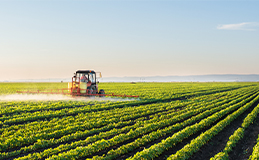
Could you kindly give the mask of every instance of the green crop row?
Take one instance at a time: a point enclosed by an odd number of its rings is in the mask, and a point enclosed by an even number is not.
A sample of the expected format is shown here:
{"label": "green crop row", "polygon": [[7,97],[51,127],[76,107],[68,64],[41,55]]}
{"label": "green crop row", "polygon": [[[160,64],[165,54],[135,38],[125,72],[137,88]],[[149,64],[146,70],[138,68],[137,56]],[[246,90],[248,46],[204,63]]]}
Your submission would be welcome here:
{"label": "green crop row", "polygon": [[[71,136],[70,135],[62,137],[59,141],[59,139],[55,139],[55,144],[54,142],[51,138],[48,143],[48,140],[44,140],[46,146],[46,143],[49,144],[48,147],[51,143],[53,145],[59,143],[60,141],[64,141],[64,139],[68,140],[72,140],[71,137],[76,138],[75,137],[74,134],[71,134]],[[146,110],[150,111],[148,112],[149,114],[151,113],[150,110],[151,108],[147,106],[146,105],[144,110],[142,107],[136,107],[135,107],[131,109],[136,109],[138,108],[138,112],[141,112],[140,115],[135,115],[139,117],[143,116],[145,110]],[[34,140],[30,138],[39,139],[36,137],[45,138],[41,136],[50,136],[52,135],[49,133],[46,135],[46,132],[45,132],[41,135],[33,135],[24,137],[25,138],[27,137],[28,140],[26,140],[31,142],[31,140]],[[6,157],[6,155],[11,155],[16,154],[21,152],[14,151],[17,153],[2,153],[2,155]],[[29,148],[34,149],[35,149],[35,146],[38,146],[39,148],[38,142],[38,140],[34,145],[30,146]],[[120,114],[120,120],[124,120],[128,119],[126,117],[130,117],[127,115],[124,119],[122,115],[121,116]],[[83,133],[87,131],[87,130],[85,131],[79,131],[75,133],[81,136],[84,136],[81,134],[79,134],[80,132]],[[25,147],[20,150],[24,153],[25,149],[27,152],[28,150],[28,147]],[[132,112],[131,113],[130,119],[135,118],[133,115],[136,113]],[[164,109],[161,106],[157,109]],[[115,109],[115,111],[116,113],[121,114],[121,112],[118,113]],[[56,134],[59,132],[55,131],[55,135]],[[148,105],[151,106],[155,106],[153,105]],[[170,108],[174,108],[175,107],[170,107]],[[168,119],[170,116],[167,116]],[[105,118],[108,119],[108,117]],[[72,124],[75,125],[75,123]],[[23,134],[25,133],[23,132],[22,132]],[[28,133],[25,134],[28,135]],[[173,103],[168,103],[171,104]],[[115,122],[117,121],[112,121]],[[70,138],[67,137],[69,136]],[[16,141],[18,140],[17,138]],[[177,102],[176,104],[178,104]],[[181,105],[183,105],[182,103]],[[174,106],[176,107],[178,106]],[[174,115],[170,115],[172,116]],[[68,129],[69,131],[69,128]],[[65,138],[66,137],[68,138]]]}
{"label": "green crop row", "polygon": [[255,84],[247,83],[194,83],[142,83],[131,84],[125,83],[111,83],[108,85],[100,85],[99,89],[100,88],[113,92],[116,94],[124,94],[139,95],[141,99],[167,99],[185,96],[196,95],[200,94],[199,93],[203,94],[206,92],[213,91],[211,90],[217,91],[237,88],[250,86]]}
{"label": "green crop row", "polygon": [[[226,118],[215,125],[210,129],[203,133],[199,136],[191,141],[190,143],[186,145],[180,150],[175,153],[177,154],[174,154],[167,158],[170,160],[177,159],[185,159],[189,158],[192,154],[198,151],[200,147],[207,143],[210,139],[216,135],[221,131],[227,126],[240,115],[250,107],[257,101],[259,100],[259,96],[258,96],[250,102],[239,108],[238,110],[231,114],[226,117]],[[230,138],[229,142],[228,142],[226,147],[223,151],[228,152],[232,150],[232,148],[241,137],[242,137],[243,133],[242,128],[241,128],[237,130],[236,131]],[[250,117],[246,118],[251,122],[248,123],[251,123],[252,122]],[[258,113],[257,111],[256,114]]]}
{"label": "green crop row", "polygon": [[[21,140],[27,142],[31,142],[31,140],[27,140],[21,137],[18,137],[21,139],[11,139],[10,143],[8,144],[12,144],[14,140],[15,141],[20,142]],[[75,127],[78,125],[74,124],[73,123],[74,127],[70,128],[72,127],[67,128],[68,131],[73,131],[78,129],[78,127]],[[38,137],[45,138],[40,135],[36,136],[38,135],[29,136],[27,133],[26,136],[27,137],[28,137],[32,138],[32,136],[35,140],[39,138],[36,137]],[[54,138],[52,134],[48,133],[46,136],[51,137],[49,138]],[[60,133],[56,131],[55,130],[55,134],[59,136],[60,136]],[[16,143],[16,146],[13,147],[16,147],[24,144]],[[62,129],[62,133],[66,133],[66,134],[68,133],[72,133],[70,132],[66,132],[66,131],[64,132]],[[151,114],[150,109],[150,108],[147,108],[149,111]],[[145,110],[141,109],[141,113],[142,112]],[[45,134],[46,134],[46,129],[44,133]],[[171,114],[167,115],[167,116],[171,116],[169,115]],[[49,130],[51,130],[50,128]],[[2,148],[4,148],[3,146]],[[73,129],[74,128],[76,129]]]}
{"label": "green crop row", "polygon": [[[258,83],[138,83],[134,84],[126,83],[100,83],[99,87],[109,93],[135,95],[140,95],[140,98],[134,101],[120,101],[116,102],[108,101],[92,101],[88,102],[78,101],[6,101],[0,101],[0,159],[63,159],[81,159],[91,157],[91,159],[116,159],[125,154],[129,153],[137,155],[143,153],[161,142],[156,144],[157,139],[164,138],[163,142],[176,134],[181,133],[186,137],[190,137],[182,131],[197,133],[203,128],[212,124],[238,109],[240,104],[246,105],[248,101],[252,99],[258,91]],[[67,84],[37,84],[33,86],[15,84],[9,85],[0,83],[0,90],[3,94],[7,93],[3,86],[13,90],[7,92],[13,94],[15,89],[22,90],[27,88],[32,89],[46,89],[48,85],[64,86],[67,87]],[[150,144],[154,145],[135,154],[137,148],[143,148]],[[222,115],[212,121],[211,116],[219,113]],[[148,153],[155,157],[156,151]],[[200,122],[204,122],[203,126],[197,126]],[[183,137],[178,138],[180,139],[175,144],[181,142]]]}
{"label": "green crop row", "polygon": [[[137,148],[142,146],[169,134],[185,127],[188,125],[192,124],[212,114],[225,108],[234,103],[228,103],[230,104],[222,105],[223,106],[215,104],[214,107],[210,107],[208,106],[204,112],[201,110],[198,112],[201,113],[188,119],[183,122],[177,123],[171,126],[164,128],[165,129],[155,131],[150,133],[150,134],[142,136],[143,137],[139,138],[132,142],[125,145],[123,145],[115,150],[110,150],[107,154],[102,157],[98,156],[93,157],[93,159],[103,159],[107,160],[114,159],[121,155],[128,153],[133,150],[137,149]],[[242,99],[244,98],[243,96]]]}
{"label": "green crop row", "polygon": [[256,144],[253,148],[253,151],[249,158],[249,160],[258,160],[259,158],[259,134],[258,136],[257,143]]}
{"label": "green crop row", "polygon": [[28,135],[22,136],[10,137],[7,140],[5,136],[5,141],[0,144],[0,149],[1,151],[5,151],[11,148],[16,147],[22,146],[26,144],[30,144],[37,141],[37,139],[42,139],[48,138],[48,139],[61,137],[63,135],[73,133],[77,131],[78,130],[82,130],[94,128],[99,127],[112,123],[118,122],[122,120],[127,120],[136,118],[141,117],[147,114],[150,114],[158,112],[156,111],[165,110],[161,107],[153,107],[156,105],[149,105],[144,107],[146,108],[144,109],[141,107],[134,108],[132,109],[136,109],[135,112],[128,113],[126,112],[122,112],[116,113],[116,110],[111,110],[112,113],[107,115],[106,117],[102,117],[92,118],[91,120],[87,120],[87,122],[76,124],[71,125],[73,126],[67,126],[63,129],[57,130],[51,133],[45,134],[45,132],[41,133],[31,136],[26,136]]}
{"label": "green crop row", "polygon": [[[116,136],[108,140],[104,140],[98,141],[89,145],[85,147],[80,147],[58,155],[54,155],[49,159],[61,159],[65,157],[71,158],[76,157],[80,157],[90,155],[99,151],[103,149],[117,144],[136,137],[155,130],[162,127],[170,125],[176,122],[184,119],[193,115],[201,112],[201,110],[206,110],[207,106],[203,107],[205,108],[200,108],[195,110],[191,110],[188,112],[181,114],[183,115],[178,115],[169,119],[155,123],[148,124],[143,127],[138,128],[135,130],[131,130],[130,132]],[[215,105],[211,106],[209,107],[215,107]]]}
{"label": "green crop row", "polygon": [[178,132],[174,134],[172,135],[174,136],[169,137],[161,142],[154,145],[153,145],[147,149],[145,149],[142,151],[134,155],[134,157],[128,159],[151,159],[157,157],[161,154],[166,150],[172,147],[177,143],[181,142],[183,139],[188,137],[208,126],[209,126],[213,123],[219,120],[220,118],[237,109],[241,106],[246,104],[246,103],[251,100],[256,96],[254,95],[238,103],[220,111],[220,112],[215,113],[207,118],[191,126],[189,126]]}
{"label": "green crop row", "polygon": [[[34,154],[30,156],[29,159],[34,159],[36,156],[36,159],[40,157],[45,155],[49,155],[50,154],[46,152],[48,152],[52,153],[52,154],[56,152],[60,152],[62,150],[75,148],[75,146],[81,145],[85,145],[89,143],[89,139],[91,139],[92,140],[94,138],[89,137],[87,139],[83,141],[79,141],[72,144],[68,144],[60,146],[54,149],[49,149],[41,153]],[[99,140],[97,138],[101,139],[106,137],[103,137],[103,134],[100,133],[99,137],[94,136],[94,137],[95,140]],[[117,130],[113,130],[113,133],[118,134],[120,130],[118,128]],[[137,125],[134,125],[130,128],[134,129],[141,126]],[[149,124],[146,122],[142,122],[146,125]],[[150,123],[153,123],[153,121],[149,120],[147,120],[151,122]],[[123,127],[121,130],[124,130],[125,131]],[[27,158],[29,157],[23,157],[23,158]]]}

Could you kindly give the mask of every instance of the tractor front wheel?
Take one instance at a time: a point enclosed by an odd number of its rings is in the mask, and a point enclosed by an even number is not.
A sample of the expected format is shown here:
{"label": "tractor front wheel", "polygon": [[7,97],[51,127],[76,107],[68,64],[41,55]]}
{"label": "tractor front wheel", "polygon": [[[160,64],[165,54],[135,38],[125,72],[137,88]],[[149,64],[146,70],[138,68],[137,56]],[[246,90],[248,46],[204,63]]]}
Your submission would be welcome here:
{"label": "tractor front wheel", "polygon": [[100,97],[105,95],[105,92],[102,88],[99,92],[99,95]]}

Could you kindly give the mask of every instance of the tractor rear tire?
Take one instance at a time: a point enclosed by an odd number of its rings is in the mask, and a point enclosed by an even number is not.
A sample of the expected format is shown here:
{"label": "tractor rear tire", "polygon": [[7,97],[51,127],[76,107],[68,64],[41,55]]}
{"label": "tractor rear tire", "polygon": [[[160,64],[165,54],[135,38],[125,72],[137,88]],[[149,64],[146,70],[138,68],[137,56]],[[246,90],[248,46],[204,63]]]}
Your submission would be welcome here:
{"label": "tractor rear tire", "polygon": [[92,88],[91,86],[92,92],[92,94],[98,94],[98,92],[95,86],[93,86]]}
{"label": "tractor rear tire", "polygon": [[96,87],[92,86],[88,89],[88,93],[91,94],[97,94],[97,92]]}

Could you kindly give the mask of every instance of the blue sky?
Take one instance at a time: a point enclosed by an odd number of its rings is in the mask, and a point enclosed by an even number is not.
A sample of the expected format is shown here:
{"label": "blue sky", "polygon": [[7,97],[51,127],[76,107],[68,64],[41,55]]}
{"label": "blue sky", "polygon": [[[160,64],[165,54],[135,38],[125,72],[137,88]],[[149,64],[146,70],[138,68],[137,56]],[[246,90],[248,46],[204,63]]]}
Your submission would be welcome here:
{"label": "blue sky", "polygon": [[37,1],[27,0],[0,1],[0,80],[56,78],[70,78],[77,69],[93,69],[102,73],[106,77],[143,76],[193,75],[216,74],[259,74],[259,33],[259,1],[209,0],[198,1],[184,0],[150,1],[146,0],[122,1],[91,1],[85,0],[47,1],[41,0]]}

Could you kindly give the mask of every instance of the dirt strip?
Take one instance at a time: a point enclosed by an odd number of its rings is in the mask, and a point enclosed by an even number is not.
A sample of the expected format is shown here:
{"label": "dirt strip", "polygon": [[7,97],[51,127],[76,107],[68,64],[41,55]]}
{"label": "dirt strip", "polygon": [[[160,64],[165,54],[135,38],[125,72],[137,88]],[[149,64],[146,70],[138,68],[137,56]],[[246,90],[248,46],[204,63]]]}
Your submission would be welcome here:
{"label": "dirt strip", "polygon": [[[215,136],[206,144],[202,147],[201,147],[199,151],[194,154],[193,155],[191,158],[188,159],[192,160],[208,160],[215,155],[220,152],[225,148],[226,144],[229,139],[229,137],[233,134],[235,130],[239,128],[243,122],[244,118],[255,108],[258,103],[259,102],[256,102],[247,110],[242,114],[228,126],[222,130],[219,134]],[[241,158],[237,156],[236,155],[235,160],[239,159]],[[237,147],[240,148],[242,148],[242,146]],[[242,152],[241,155],[243,152],[242,150]],[[258,127],[259,129],[259,126]]]}
{"label": "dirt strip", "polygon": [[244,137],[238,142],[236,146],[229,154],[229,160],[241,160],[248,159],[251,154],[252,154],[254,145],[256,144],[256,141],[258,137],[259,131],[259,115],[258,115],[253,124],[252,124],[245,130]]}

